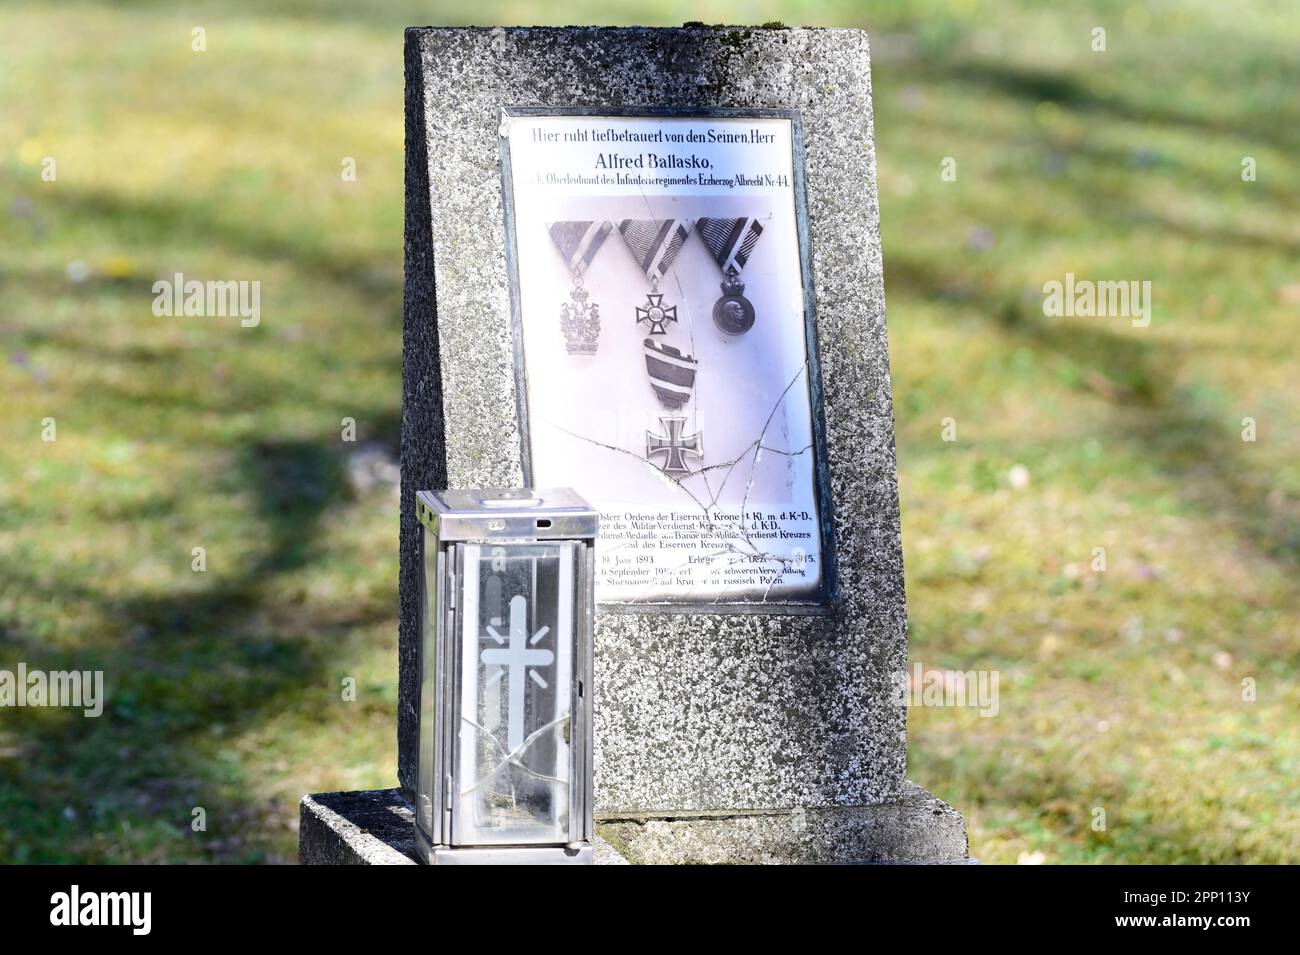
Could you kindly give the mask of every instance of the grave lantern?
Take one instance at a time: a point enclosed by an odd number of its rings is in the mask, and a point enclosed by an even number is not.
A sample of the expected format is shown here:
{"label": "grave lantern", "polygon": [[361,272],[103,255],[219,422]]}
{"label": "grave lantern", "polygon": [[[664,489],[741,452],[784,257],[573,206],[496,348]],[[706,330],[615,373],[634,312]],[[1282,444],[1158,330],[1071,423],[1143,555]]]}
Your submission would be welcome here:
{"label": "grave lantern", "polygon": [[416,834],[422,859],[430,863],[592,863],[592,680],[594,543],[599,514],[571,490],[426,490],[417,494],[417,513],[422,526],[420,693]]}

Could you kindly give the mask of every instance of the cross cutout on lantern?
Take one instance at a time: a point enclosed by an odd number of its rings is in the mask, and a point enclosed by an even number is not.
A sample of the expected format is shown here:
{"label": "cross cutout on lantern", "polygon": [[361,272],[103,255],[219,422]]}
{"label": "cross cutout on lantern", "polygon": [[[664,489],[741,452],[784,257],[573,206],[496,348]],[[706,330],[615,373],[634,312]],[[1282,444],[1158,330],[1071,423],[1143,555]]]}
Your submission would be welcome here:
{"label": "cross cutout on lantern", "polygon": [[485,665],[497,665],[498,669],[486,682],[490,686],[506,675],[508,682],[507,744],[509,750],[512,754],[524,744],[525,675],[544,690],[549,686],[534,667],[547,666],[554,661],[552,650],[530,648],[545,637],[551,628],[544,626],[529,638],[527,634],[527,602],[524,596],[516,595],[510,601],[509,640],[504,639],[492,626],[486,627],[488,635],[505,649],[488,648],[482,651],[480,659]]}

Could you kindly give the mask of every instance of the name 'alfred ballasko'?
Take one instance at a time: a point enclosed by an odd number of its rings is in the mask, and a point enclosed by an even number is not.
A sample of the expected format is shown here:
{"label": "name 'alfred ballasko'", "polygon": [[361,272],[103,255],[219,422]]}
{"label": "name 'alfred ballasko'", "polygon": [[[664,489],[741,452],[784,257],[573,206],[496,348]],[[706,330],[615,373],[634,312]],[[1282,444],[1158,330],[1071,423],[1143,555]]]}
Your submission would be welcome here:
{"label": "name 'alfred ballasko'", "polygon": [[712,162],[707,158],[692,154],[686,157],[674,155],[660,155],[652,153],[644,153],[633,156],[627,156],[614,153],[605,154],[601,153],[596,156],[595,168],[602,170],[613,170],[634,168],[639,169],[712,169]]}

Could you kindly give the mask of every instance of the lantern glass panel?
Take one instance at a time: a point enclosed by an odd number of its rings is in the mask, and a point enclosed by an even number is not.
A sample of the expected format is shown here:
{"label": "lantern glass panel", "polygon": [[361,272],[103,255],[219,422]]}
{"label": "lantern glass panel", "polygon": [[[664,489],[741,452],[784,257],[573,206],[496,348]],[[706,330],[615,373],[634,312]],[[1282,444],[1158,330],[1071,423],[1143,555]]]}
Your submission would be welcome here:
{"label": "lantern glass panel", "polygon": [[419,826],[427,834],[441,834],[434,821],[434,788],[439,752],[437,736],[440,729],[437,713],[439,698],[437,682],[445,667],[438,657],[442,647],[439,635],[440,600],[443,581],[443,554],[427,527],[422,527],[422,547],[424,566],[421,581],[421,597],[422,601],[420,641],[421,691],[420,697],[419,768],[417,812]]}
{"label": "lantern glass panel", "polygon": [[579,545],[571,542],[458,544],[462,576],[457,808],[453,815],[453,843],[461,845],[565,844],[570,840],[571,720],[574,682],[573,657]]}

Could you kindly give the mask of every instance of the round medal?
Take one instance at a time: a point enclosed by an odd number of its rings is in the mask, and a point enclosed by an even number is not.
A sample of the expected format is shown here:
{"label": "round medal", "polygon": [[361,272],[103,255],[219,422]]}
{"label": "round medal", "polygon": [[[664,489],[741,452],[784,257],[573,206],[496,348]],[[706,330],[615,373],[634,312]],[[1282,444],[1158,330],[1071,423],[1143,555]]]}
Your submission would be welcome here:
{"label": "round medal", "polygon": [[713,310],[713,319],[717,327],[723,332],[729,335],[742,335],[753,326],[755,319],[755,311],[753,305],[742,295],[728,295],[719,299],[715,304]]}

